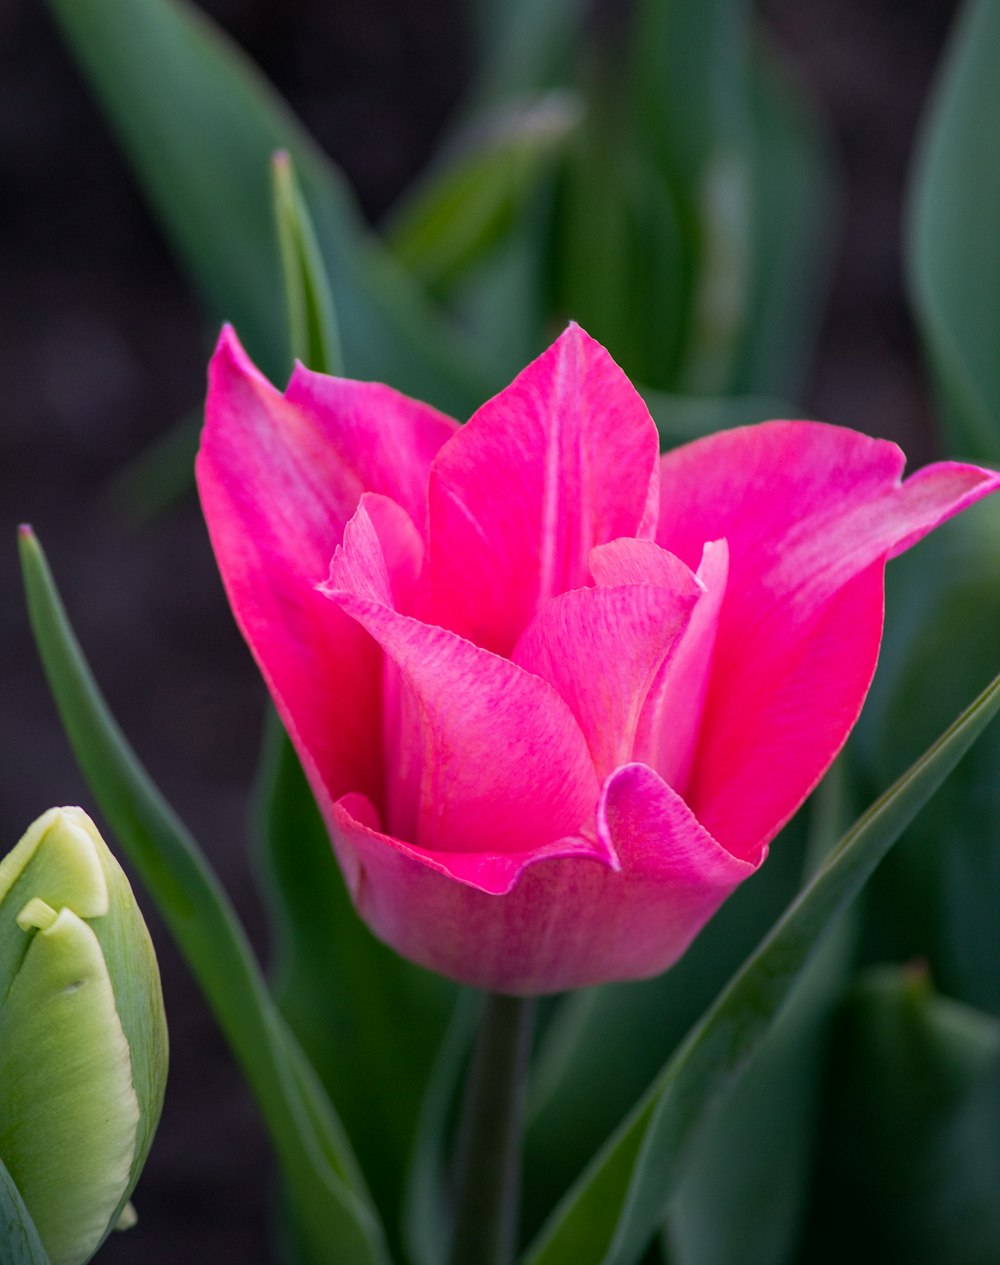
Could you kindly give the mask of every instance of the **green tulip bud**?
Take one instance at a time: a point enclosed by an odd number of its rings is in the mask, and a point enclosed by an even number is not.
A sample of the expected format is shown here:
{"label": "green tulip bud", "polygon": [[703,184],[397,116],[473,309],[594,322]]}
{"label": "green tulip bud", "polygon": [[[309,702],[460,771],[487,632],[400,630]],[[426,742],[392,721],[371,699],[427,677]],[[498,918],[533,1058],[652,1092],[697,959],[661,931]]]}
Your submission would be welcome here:
{"label": "green tulip bud", "polygon": [[80,808],[53,808],[37,820],[0,864],[0,1157],[19,1190],[53,1265],[83,1265],[115,1225],[134,1219],[128,1200],[146,1158],[162,1105],[167,1059],[167,1035],[158,968],[149,935],[127,879],[88,816]]}

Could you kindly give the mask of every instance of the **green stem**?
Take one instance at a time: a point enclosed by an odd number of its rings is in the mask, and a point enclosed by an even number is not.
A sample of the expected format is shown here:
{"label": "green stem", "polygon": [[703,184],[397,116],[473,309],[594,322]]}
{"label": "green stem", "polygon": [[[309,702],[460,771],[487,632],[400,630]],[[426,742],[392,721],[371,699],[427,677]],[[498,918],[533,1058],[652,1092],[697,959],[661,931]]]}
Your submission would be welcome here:
{"label": "green stem", "polygon": [[455,1208],[449,1265],[510,1265],[514,1258],[517,1236],[524,1088],[534,1014],[534,1000],[491,994],[486,997],[467,1081],[455,1157]]}

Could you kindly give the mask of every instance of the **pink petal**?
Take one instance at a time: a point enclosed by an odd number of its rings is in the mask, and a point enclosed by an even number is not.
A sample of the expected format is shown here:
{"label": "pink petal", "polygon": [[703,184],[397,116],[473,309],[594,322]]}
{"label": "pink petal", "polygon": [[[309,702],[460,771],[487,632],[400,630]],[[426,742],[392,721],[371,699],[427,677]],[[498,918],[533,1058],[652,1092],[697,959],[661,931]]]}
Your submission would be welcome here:
{"label": "pink petal", "polygon": [[617,766],[632,759],[637,727],[650,690],[680,640],[703,589],[689,569],[678,563],[679,573],[668,588],[649,583],[578,589],[556,596],[544,605],[520,638],[511,658],[523,668],[551,683],[568,704],[587,741],[598,777],[602,779]]}
{"label": "pink petal", "polygon": [[314,590],[365,488],[398,494],[422,526],[427,502],[414,490],[423,483],[432,457],[454,426],[432,410],[379,385],[331,381],[327,389],[316,376],[300,370],[286,397],[274,389],[249,361],[231,328],[224,329],[211,365],[205,428],[196,468],[201,498],[213,545],[233,611],[259,665],[281,715],[314,782],[335,797],[352,788],[376,794],[381,780],[381,654],[359,626]]}
{"label": "pink petal", "polygon": [[881,637],[884,562],[950,516],[1000,486],[997,474],[949,462],[930,467],[901,484],[903,456],[894,445],[838,428],[803,422],[775,422],[714,435],[664,456],[659,543],[691,564],[707,539],[727,538],[731,560],[696,762],[686,797],[700,820],[728,848],[753,860],[823,775],[856,720],[873,673]]}
{"label": "pink petal", "polygon": [[729,855],[699,824],[682,800],[647,766],[629,764],[608,778],[598,806],[598,826],[609,848],[621,853],[621,872],[586,857],[542,857],[525,866],[514,889],[499,898],[456,872],[452,853],[429,860],[379,832],[370,812],[355,796],[335,806],[334,840],[359,911],[374,932],[407,957],[465,983],[505,993],[543,993],[656,974],[677,960],[703,925],[754,866]]}
{"label": "pink petal", "polygon": [[528,367],[500,394],[485,404],[439,454],[432,468],[430,484],[430,571],[434,621],[498,653],[509,654],[522,630],[547,598],[586,583],[591,548],[620,536],[651,535],[656,512],[658,443],[655,428],[639,395],[603,348],[573,324],[552,347]]}
{"label": "pink petal", "polygon": [[[452,633],[395,611],[379,554],[378,526],[362,506],[334,559],[323,593],[360,624],[380,644],[395,672],[386,681],[386,741],[389,772],[386,815],[391,834],[421,849],[438,852],[531,854],[577,832],[592,815],[598,785],[584,738],[568,707],[549,684]],[[592,851],[606,857],[606,850],[594,841]]]}
{"label": "pink petal", "polygon": [[675,653],[665,662],[644,709],[637,736],[635,757],[649,764],[680,794],[685,794],[694,765],[715,648],[720,614],[727,586],[729,557],[727,541],[707,542],[697,576],[705,589],[705,595],[695,608]]}
{"label": "pink petal", "polygon": [[428,405],[408,397],[385,385],[328,376],[311,371],[297,363],[284,397],[320,427],[345,464],[354,470],[366,489],[383,493],[403,507],[422,534],[426,530],[427,490],[430,467],[440,448],[459,429],[454,421]]}

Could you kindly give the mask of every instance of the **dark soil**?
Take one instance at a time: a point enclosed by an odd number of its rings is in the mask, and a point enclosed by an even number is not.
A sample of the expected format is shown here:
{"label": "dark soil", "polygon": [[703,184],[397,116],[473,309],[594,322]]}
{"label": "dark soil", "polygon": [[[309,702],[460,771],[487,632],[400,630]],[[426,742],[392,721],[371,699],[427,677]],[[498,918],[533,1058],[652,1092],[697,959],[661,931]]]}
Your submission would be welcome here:
{"label": "dark soil", "polygon": [[[114,493],[120,470],[201,399],[206,351],[203,322],[41,3],[0,0],[0,155],[6,195],[0,203],[0,499],[2,623],[0,627],[0,853],[52,802],[92,804],[63,738],[28,635],[16,566],[14,527],[31,520],[45,545],[79,635],[115,712],[162,788],[208,851],[259,946],[263,923],[247,860],[247,800],[256,754],[262,690],[226,606],[194,498],[143,526]],[[903,292],[900,257],[900,210],[914,132],[953,9],[953,0],[771,0],[765,11],[833,125],[843,167],[844,199],[833,292],[807,399],[809,414],[906,441],[911,457],[926,458],[934,449],[928,405]],[[399,0],[214,0],[211,10],[260,62],[354,182],[368,213],[378,215],[419,168],[462,90],[468,59],[461,0],[412,5]],[[269,1151],[253,1105],[183,965],[146,900],[145,905],[162,964],[172,1042],[172,1071],[162,1126],[138,1194],[139,1226],[104,1249],[104,1262],[266,1262]]]}

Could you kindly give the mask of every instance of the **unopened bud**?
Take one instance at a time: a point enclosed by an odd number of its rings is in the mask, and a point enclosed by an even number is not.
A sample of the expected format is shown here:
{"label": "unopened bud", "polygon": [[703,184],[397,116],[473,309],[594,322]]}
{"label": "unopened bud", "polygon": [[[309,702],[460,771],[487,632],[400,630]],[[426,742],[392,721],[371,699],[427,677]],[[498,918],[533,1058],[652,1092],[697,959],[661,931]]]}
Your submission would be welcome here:
{"label": "unopened bud", "polygon": [[127,1223],[130,1195],[147,1156],[162,1104],[167,1062],[167,1036],[158,969],[150,938],[126,877],[88,816],[80,808],[55,808],[41,816],[0,864],[0,1154],[32,1218],[53,1265],[83,1265],[121,1218]]}

